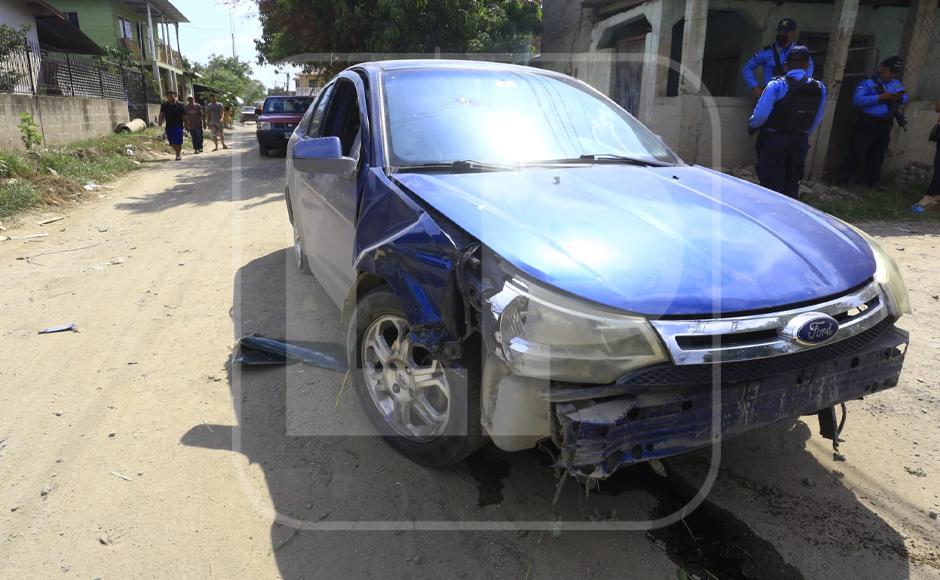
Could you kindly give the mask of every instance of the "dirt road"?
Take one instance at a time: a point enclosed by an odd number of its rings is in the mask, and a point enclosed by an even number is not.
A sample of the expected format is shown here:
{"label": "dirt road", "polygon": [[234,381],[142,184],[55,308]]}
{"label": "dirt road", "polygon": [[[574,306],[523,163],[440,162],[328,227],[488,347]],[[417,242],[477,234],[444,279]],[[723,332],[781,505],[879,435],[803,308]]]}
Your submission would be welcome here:
{"label": "dirt road", "polygon": [[[235,131],[232,149],[156,164],[117,183],[104,198],[73,211],[63,220],[39,228],[31,218],[6,234],[49,233],[44,239],[0,242],[0,577],[382,577],[544,578],[611,577],[675,578],[680,568],[700,577],[814,578],[819,577],[940,578],[940,523],[927,512],[940,510],[940,374],[940,269],[936,268],[940,233],[935,225],[887,224],[871,226],[907,272],[915,313],[903,321],[914,337],[900,387],[850,406],[843,462],[836,462],[812,421],[769,428],[724,444],[718,482],[705,504],[679,525],[649,532],[452,531],[457,522],[485,529],[485,522],[546,521],[551,517],[555,478],[539,451],[510,455],[487,449],[453,469],[423,469],[403,459],[369,433],[353,393],[342,389],[342,377],[300,366],[245,370],[228,366],[234,339],[250,331],[313,340],[336,340],[340,316],[314,279],[294,271],[288,249],[292,242],[283,201],[283,158],[258,158],[250,131]],[[666,480],[643,467],[626,470],[587,497],[573,485],[566,486],[557,512],[567,521],[620,521],[657,517],[679,508],[692,496],[710,461],[707,451],[668,461]],[[81,332],[37,335],[41,328],[74,321]],[[414,521],[438,531],[405,530]],[[359,531],[341,531],[362,521]]]}

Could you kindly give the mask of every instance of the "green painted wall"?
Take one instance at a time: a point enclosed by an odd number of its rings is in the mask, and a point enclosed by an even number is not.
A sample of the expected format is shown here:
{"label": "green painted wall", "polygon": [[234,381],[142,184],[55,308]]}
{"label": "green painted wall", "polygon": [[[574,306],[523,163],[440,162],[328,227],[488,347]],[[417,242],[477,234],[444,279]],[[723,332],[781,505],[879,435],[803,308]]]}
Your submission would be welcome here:
{"label": "green painted wall", "polygon": [[117,27],[114,2],[110,0],[50,0],[50,3],[62,12],[78,12],[79,28],[100,46],[115,46],[117,37]]}

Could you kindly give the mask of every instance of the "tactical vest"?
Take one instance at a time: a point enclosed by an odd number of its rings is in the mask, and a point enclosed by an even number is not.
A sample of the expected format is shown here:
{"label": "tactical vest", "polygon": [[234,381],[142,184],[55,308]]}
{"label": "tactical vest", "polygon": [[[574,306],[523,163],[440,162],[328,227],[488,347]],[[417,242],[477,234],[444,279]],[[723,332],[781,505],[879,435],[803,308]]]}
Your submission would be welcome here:
{"label": "tactical vest", "polygon": [[763,128],[771,129],[781,132],[807,132],[811,127],[817,114],[822,98],[822,88],[819,82],[808,77],[798,80],[786,76],[788,88],[787,94],[780,100],[776,102],[770,115]]}

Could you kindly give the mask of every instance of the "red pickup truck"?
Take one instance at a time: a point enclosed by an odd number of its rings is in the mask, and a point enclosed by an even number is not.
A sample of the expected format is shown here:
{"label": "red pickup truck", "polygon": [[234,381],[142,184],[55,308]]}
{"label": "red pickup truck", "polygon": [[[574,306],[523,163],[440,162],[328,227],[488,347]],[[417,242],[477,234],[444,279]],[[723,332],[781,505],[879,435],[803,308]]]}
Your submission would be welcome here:
{"label": "red pickup truck", "polygon": [[315,97],[303,96],[270,96],[265,99],[262,107],[256,110],[257,116],[257,127],[256,134],[259,146],[260,156],[265,157],[270,149],[286,149],[287,142]]}

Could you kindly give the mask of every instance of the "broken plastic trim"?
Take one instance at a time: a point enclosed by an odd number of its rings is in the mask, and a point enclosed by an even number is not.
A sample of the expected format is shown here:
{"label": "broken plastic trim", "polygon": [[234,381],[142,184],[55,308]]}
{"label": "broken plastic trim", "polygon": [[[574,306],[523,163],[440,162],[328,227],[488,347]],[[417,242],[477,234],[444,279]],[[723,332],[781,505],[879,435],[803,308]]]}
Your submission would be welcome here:
{"label": "broken plastic trim", "polygon": [[237,348],[232,359],[234,363],[249,366],[283,365],[300,363],[344,374],[348,368],[345,347],[335,343],[298,341],[290,342],[280,339],[274,339],[258,335],[249,335],[239,339]]}

